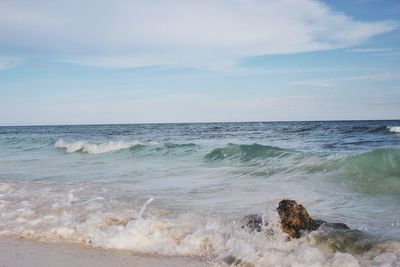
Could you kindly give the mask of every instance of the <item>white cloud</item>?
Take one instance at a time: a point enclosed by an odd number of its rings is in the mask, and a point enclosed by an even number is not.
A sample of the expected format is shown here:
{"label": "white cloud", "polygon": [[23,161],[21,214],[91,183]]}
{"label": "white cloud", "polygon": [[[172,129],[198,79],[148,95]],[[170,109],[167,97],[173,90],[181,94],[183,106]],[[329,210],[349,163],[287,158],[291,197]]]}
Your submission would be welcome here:
{"label": "white cloud", "polygon": [[308,86],[325,87],[331,87],[334,85],[329,81],[331,80],[306,80],[304,81],[298,81],[290,83],[290,85],[299,86]]}
{"label": "white cloud", "polygon": [[0,54],[0,71],[2,70],[11,69],[19,65],[22,60],[22,59],[17,57],[1,56]]}
{"label": "white cloud", "polygon": [[333,86],[335,82],[358,81],[370,81],[375,82],[396,81],[400,81],[400,73],[375,73],[375,74],[355,76],[350,76],[337,78],[323,79],[317,79],[297,81],[289,83],[289,85],[302,86],[310,86],[327,87],[331,87]]}
{"label": "white cloud", "polygon": [[363,53],[378,53],[389,52],[396,51],[392,48],[356,48],[355,49],[351,49],[347,50],[350,52]]}
{"label": "white cloud", "polygon": [[371,53],[375,55],[384,56],[396,56],[400,55],[400,49],[390,48],[354,48],[356,49],[351,49],[347,50],[348,52],[363,53]]}
{"label": "white cloud", "polygon": [[259,55],[284,54],[348,47],[359,44],[370,38],[390,31],[396,28],[397,24],[390,21],[368,22],[357,21],[346,15],[332,10],[324,4],[315,0],[204,0],[200,1],[188,0],[151,0],[147,1],[127,0],[108,1],[104,0],[92,1],[53,1],[49,0],[27,1],[20,0],[12,1],[0,1],[0,43],[8,47],[16,47],[39,53],[51,54],[66,61],[84,65],[117,68],[123,68],[154,65],[173,65],[197,67],[224,67],[234,64],[240,58]]}
{"label": "white cloud", "polygon": [[346,81],[396,81],[400,80],[400,73],[380,73],[376,74],[372,74],[363,76],[352,76],[339,79],[337,80]]}

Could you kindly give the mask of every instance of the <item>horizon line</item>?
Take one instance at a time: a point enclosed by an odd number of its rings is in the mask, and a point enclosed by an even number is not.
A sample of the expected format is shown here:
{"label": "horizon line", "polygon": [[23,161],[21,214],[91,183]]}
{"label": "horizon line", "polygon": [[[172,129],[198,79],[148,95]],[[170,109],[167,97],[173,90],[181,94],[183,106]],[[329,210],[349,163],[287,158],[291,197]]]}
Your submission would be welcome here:
{"label": "horizon line", "polygon": [[118,125],[144,125],[167,124],[207,124],[242,123],[280,123],[287,122],[285,123],[292,122],[341,122],[364,121],[364,122],[371,121],[400,121],[400,117],[399,119],[335,119],[329,120],[331,119],[323,120],[280,120],[258,121],[212,121],[206,122],[208,121],[190,122],[143,122],[121,123],[86,123],[68,124],[70,123],[62,124],[50,124],[52,123],[46,124],[14,124],[16,125],[10,124],[0,124],[0,127],[29,127],[62,126],[95,126]]}

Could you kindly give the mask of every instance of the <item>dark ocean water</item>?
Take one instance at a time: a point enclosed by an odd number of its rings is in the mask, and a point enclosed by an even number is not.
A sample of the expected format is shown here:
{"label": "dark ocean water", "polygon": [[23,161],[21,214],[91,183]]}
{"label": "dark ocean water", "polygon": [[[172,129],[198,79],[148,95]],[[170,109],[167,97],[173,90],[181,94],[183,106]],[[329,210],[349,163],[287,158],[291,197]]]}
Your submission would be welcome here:
{"label": "dark ocean water", "polygon": [[[226,255],[235,255],[259,266],[293,265],[340,266],[377,265],[400,266],[400,121],[334,121],[328,122],[284,122],[106,125],[48,126],[0,127],[0,234],[20,236],[47,241],[77,242],[105,248],[128,249],[136,252],[169,255],[201,256],[216,264]],[[312,233],[299,240],[287,241],[278,229],[266,229],[260,234],[243,232],[237,225],[239,217],[252,213],[262,213],[266,221],[277,221],[274,209],[282,198],[291,198],[303,203],[313,217],[347,224],[350,228],[360,230],[348,240],[342,233],[326,238],[326,232]]]}

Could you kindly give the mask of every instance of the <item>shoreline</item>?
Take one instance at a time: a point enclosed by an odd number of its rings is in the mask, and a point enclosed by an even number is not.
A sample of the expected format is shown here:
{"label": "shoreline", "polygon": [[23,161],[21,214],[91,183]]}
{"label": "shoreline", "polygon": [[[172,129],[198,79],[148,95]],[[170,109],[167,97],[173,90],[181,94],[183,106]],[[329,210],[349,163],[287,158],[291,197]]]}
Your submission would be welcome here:
{"label": "shoreline", "polygon": [[211,266],[207,263],[195,258],[185,257],[160,256],[156,255],[139,255],[130,251],[110,250],[89,247],[77,244],[45,243],[26,239],[7,236],[0,236],[0,267],[35,267],[48,266],[61,267],[80,266],[84,267],[89,266],[103,267],[116,266],[121,267],[130,266],[153,267],[159,266],[168,267],[184,266],[197,267]]}

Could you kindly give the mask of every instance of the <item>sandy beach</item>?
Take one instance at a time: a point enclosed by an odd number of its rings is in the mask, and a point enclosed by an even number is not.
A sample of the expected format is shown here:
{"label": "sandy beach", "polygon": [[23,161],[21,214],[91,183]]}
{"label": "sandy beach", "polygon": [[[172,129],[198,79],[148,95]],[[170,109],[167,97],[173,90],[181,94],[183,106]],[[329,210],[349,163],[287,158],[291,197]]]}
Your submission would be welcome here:
{"label": "sandy beach", "polygon": [[137,255],[127,251],[108,250],[65,244],[44,243],[32,241],[24,239],[17,239],[10,237],[0,237],[0,267],[36,267],[51,266],[56,267],[83,266],[88,267],[92,266],[100,267],[119,266],[117,267],[132,266],[150,267],[161,266],[165,267],[186,266],[191,266],[195,267],[204,266],[208,266],[208,264],[195,259],[183,257],[165,257]]}

